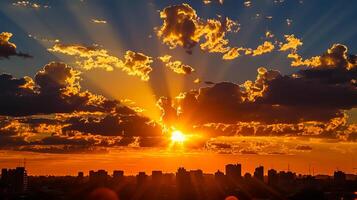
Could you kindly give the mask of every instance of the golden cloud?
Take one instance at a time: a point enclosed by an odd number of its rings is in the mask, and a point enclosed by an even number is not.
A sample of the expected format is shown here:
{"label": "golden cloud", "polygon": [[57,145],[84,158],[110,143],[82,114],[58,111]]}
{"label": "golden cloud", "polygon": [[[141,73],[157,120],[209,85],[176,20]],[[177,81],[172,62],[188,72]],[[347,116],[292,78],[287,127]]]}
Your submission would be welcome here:
{"label": "golden cloud", "polygon": [[240,56],[240,55],[239,51],[243,49],[243,48],[234,47],[232,48],[223,55],[222,59],[227,60],[232,60]]}
{"label": "golden cloud", "polygon": [[271,41],[265,41],[263,44],[259,45],[256,49],[252,51],[252,55],[255,56],[261,55],[267,53],[268,53],[274,50],[275,47],[274,46]]}
{"label": "golden cloud", "polygon": [[42,5],[38,3],[33,3],[29,1],[15,1],[17,2],[13,2],[12,5],[18,7],[35,8],[33,9],[46,8],[50,8],[50,6],[46,5]]}
{"label": "golden cloud", "polygon": [[164,10],[160,12],[160,18],[163,19],[163,23],[161,27],[157,27],[157,36],[162,39],[163,43],[173,48],[180,46],[186,49],[188,53],[192,53],[192,49],[202,38],[206,39],[200,44],[200,49],[210,52],[218,52],[223,53],[229,50],[227,46],[229,40],[225,38],[226,33],[229,32],[234,31],[234,27],[238,25],[237,23],[227,18],[224,18],[219,20],[213,19],[203,20],[198,17],[195,10],[189,4],[183,4],[179,5],[171,6],[165,8]]}
{"label": "golden cloud", "polygon": [[3,56],[3,58],[9,58],[9,56],[17,56],[26,58],[30,58],[31,57],[30,55],[19,52],[16,51],[17,46],[9,41],[13,35],[12,33],[7,32],[3,32],[1,33],[0,34],[0,60]]}
{"label": "golden cloud", "polygon": [[[204,5],[205,4],[209,4],[212,3],[212,0],[208,0],[203,0]],[[223,4],[224,2],[224,0],[213,0],[214,1],[219,2],[217,3]]]}
{"label": "golden cloud", "polygon": [[90,20],[94,23],[99,24],[105,24],[108,22],[106,20],[94,19]]}
{"label": "golden cloud", "polygon": [[296,51],[298,47],[303,45],[303,44],[300,39],[296,38],[293,34],[291,35],[286,35],[284,36],[286,41],[286,43],[282,43],[280,49],[278,50],[282,51],[286,51],[289,50]]}
{"label": "golden cloud", "polygon": [[126,51],[126,54],[124,56],[124,60],[121,60],[120,58],[110,55],[107,50],[103,49],[98,49],[94,47],[88,47],[80,45],[72,44],[74,45],[65,45],[58,43],[48,50],[48,51],[61,53],[73,56],[76,56],[80,59],[75,63],[84,69],[89,70],[95,68],[101,68],[107,71],[112,71],[116,68],[120,69],[125,72],[129,75],[133,76],[137,76],[141,78],[141,80],[145,81],[149,80],[149,74],[152,70],[151,65],[153,61],[151,57],[147,56],[144,54],[131,51]]}
{"label": "golden cloud", "polygon": [[345,45],[339,44],[333,44],[323,55],[319,56],[315,56],[307,59],[303,59],[298,53],[294,52],[290,53],[287,57],[292,59],[291,66],[297,67],[298,66],[305,66],[319,68],[340,68],[350,70],[356,68],[357,64],[357,56],[348,54],[348,49]]}
{"label": "golden cloud", "polygon": [[176,60],[177,61],[171,61],[171,56],[169,55],[165,55],[157,58],[166,64],[164,65],[173,71],[178,74],[190,74],[195,71],[195,69],[188,65],[184,64],[180,61]]}

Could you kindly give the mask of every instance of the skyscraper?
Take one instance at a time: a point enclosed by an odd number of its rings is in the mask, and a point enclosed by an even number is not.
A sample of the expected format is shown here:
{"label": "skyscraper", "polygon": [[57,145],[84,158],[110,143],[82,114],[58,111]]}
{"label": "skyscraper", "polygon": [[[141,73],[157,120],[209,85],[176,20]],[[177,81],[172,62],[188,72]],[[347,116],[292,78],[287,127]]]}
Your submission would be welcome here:
{"label": "skyscraper", "polygon": [[26,191],[27,189],[28,183],[28,179],[26,169],[23,167],[18,167],[15,169],[2,169],[1,180],[2,183],[10,190],[15,193],[21,193]]}
{"label": "skyscraper", "polygon": [[227,177],[236,178],[240,178],[241,176],[241,164],[229,164],[225,166],[226,175]]}
{"label": "skyscraper", "polygon": [[254,178],[258,179],[259,180],[264,181],[264,167],[262,166],[260,166],[256,168],[254,172]]}

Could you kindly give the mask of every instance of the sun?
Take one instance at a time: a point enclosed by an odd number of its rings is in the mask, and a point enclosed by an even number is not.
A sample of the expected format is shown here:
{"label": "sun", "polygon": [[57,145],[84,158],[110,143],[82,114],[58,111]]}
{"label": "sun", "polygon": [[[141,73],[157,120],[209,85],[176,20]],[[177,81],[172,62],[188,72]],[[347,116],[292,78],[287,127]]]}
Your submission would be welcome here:
{"label": "sun", "polygon": [[178,143],[182,143],[186,140],[186,136],[180,131],[178,130],[176,130],[172,132],[171,135],[171,140],[174,142]]}

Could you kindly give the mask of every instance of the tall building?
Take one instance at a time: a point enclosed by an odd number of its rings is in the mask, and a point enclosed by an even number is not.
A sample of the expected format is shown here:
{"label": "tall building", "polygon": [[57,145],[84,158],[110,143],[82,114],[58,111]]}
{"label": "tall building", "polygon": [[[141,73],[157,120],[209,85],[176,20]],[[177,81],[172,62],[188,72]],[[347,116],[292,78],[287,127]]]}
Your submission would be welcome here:
{"label": "tall building", "polygon": [[241,173],[241,164],[229,164],[225,166],[226,175],[227,177],[236,178],[240,178],[242,176]]}
{"label": "tall building", "polygon": [[15,169],[2,169],[1,180],[2,183],[11,191],[15,193],[21,193],[26,191],[27,189],[28,183],[28,179],[26,169],[23,167],[18,167]]}
{"label": "tall building", "polygon": [[152,180],[156,182],[160,182],[162,179],[163,175],[162,171],[152,171]]}
{"label": "tall building", "polygon": [[84,178],[84,173],[80,171],[81,172],[78,172],[77,178],[82,179]]}
{"label": "tall building", "polygon": [[334,182],[337,184],[341,184],[345,183],[346,179],[346,174],[342,171],[335,171],[334,174]]}
{"label": "tall building", "polygon": [[147,178],[147,176],[145,172],[139,172],[137,176],[136,174],[137,184],[140,185],[141,185],[146,182]]}
{"label": "tall building", "polygon": [[278,183],[279,178],[278,175],[277,171],[273,169],[269,169],[271,170],[268,170],[268,184],[271,185],[277,185]]}
{"label": "tall building", "polygon": [[264,181],[264,167],[262,166],[260,166],[256,168],[254,172],[254,178],[258,179],[259,180]]}

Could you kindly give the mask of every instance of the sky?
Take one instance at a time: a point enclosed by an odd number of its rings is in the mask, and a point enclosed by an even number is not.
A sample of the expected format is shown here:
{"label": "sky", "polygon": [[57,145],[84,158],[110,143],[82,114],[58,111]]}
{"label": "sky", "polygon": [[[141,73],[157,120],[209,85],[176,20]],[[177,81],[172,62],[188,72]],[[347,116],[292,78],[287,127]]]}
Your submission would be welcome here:
{"label": "sky", "polygon": [[[259,165],[280,170],[290,169],[305,174],[312,172],[330,174],[337,169],[356,174],[357,122],[357,50],[356,1],[296,0],[203,0],[185,1],[123,0],[46,0],[17,1],[5,0],[0,2],[0,155],[0,167],[15,167],[25,159],[29,174],[76,174],[79,170],[101,169],[123,169],[129,173],[159,169],[172,173],[180,166],[212,172],[223,170],[225,164],[242,162],[243,171],[250,172]],[[157,161],[165,164],[156,167]],[[49,165],[44,170],[43,163]]]}

